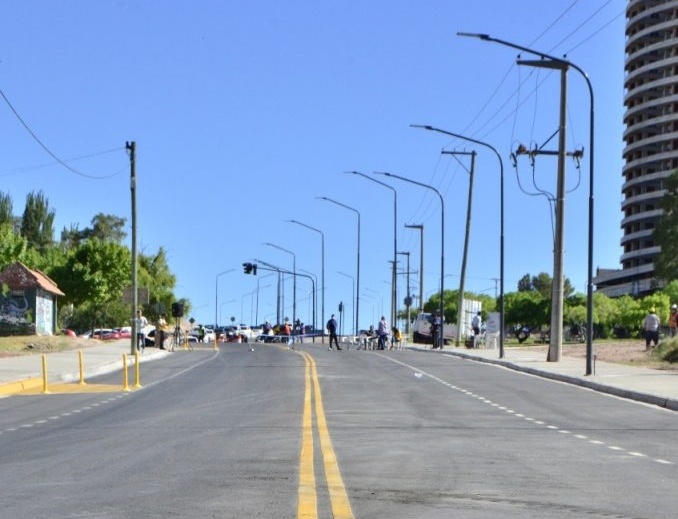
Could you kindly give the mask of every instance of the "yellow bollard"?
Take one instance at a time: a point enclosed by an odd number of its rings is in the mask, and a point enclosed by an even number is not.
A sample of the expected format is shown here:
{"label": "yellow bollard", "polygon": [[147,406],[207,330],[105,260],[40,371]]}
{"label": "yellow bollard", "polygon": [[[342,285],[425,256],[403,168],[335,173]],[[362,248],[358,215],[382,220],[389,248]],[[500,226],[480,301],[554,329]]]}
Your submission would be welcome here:
{"label": "yellow bollard", "polygon": [[43,389],[42,393],[45,394],[49,394],[50,392],[48,388],[47,373],[47,358],[46,354],[42,354],[42,362],[43,384]]}
{"label": "yellow bollard", "polygon": [[79,368],[80,376],[79,385],[86,385],[84,371],[84,355],[82,350],[79,350],[78,354],[79,358]]}
{"label": "yellow bollard", "polygon": [[139,352],[135,350],[135,382],[134,387],[136,388],[140,388],[142,387],[140,383],[140,369],[139,356]]}
{"label": "yellow bollard", "polygon": [[123,353],[123,384],[122,391],[127,392],[131,391],[130,390],[128,382],[127,361],[127,354]]}

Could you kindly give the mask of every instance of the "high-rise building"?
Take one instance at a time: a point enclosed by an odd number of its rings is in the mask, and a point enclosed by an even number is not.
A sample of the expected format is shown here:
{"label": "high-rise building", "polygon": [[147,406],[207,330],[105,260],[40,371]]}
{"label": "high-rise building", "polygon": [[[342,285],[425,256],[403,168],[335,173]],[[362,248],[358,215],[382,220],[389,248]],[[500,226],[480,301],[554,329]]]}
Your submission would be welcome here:
{"label": "high-rise building", "polygon": [[621,269],[598,269],[594,282],[597,290],[610,296],[646,294],[659,286],[655,275],[654,262],[661,249],[653,240],[653,230],[662,213],[661,200],[665,193],[665,180],[678,166],[678,0],[629,0],[626,12],[625,80],[624,149],[622,220],[621,225],[623,231]]}

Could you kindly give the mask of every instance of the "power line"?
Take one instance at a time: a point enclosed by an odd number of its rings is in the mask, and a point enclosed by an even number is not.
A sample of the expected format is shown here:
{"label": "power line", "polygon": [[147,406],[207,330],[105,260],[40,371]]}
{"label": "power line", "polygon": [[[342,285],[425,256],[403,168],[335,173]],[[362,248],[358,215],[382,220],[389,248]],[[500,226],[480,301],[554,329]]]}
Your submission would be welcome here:
{"label": "power line", "polygon": [[5,94],[3,90],[0,89],[0,95],[18,120],[29,134],[42,149],[56,161],[56,162],[69,171],[75,174],[86,178],[97,179],[107,179],[116,176],[120,172],[112,174],[98,176],[96,175],[92,175],[81,172],[73,168],[67,164],[47,147],[38,137],[20,115]]}

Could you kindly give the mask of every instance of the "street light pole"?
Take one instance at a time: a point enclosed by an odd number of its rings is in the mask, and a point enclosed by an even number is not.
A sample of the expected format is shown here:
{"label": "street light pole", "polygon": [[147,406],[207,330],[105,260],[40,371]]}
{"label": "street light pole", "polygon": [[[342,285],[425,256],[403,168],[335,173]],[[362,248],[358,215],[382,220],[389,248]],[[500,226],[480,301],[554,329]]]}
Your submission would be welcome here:
{"label": "street light pole", "polygon": [[594,220],[594,103],[594,94],[591,82],[586,72],[575,64],[567,60],[553,56],[510,42],[492,37],[486,34],[458,32],[458,36],[473,37],[483,40],[496,43],[538,56],[543,59],[560,62],[577,71],[584,79],[588,87],[590,104],[589,113],[589,188],[588,211],[588,237],[587,282],[587,334],[586,375],[591,375],[593,371],[593,347],[592,343],[593,331],[593,264]]}
{"label": "street light pole", "polygon": [[223,275],[231,272],[236,269],[228,269],[228,270],[221,272],[216,275],[215,286],[215,327],[219,328],[219,321],[217,318],[217,309],[219,308],[218,301],[218,283],[219,277]]}
{"label": "street light pole", "polygon": [[419,230],[420,236],[420,260],[419,275],[420,279],[419,286],[419,313],[423,312],[424,308],[424,304],[423,300],[424,294],[424,243],[423,236],[424,224],[405,224],[405,227]]}
{"label": "street light pole", "polygon": [[441,265],[440,288],[440,300],[439,304],[440,318],[441,321],[438,336],[438,347],[442,350],[444,343],[444,323],[445,319],[444,312],[444,256],[445,252],[444,241],[444,225],[445,221],[444,212],[444,201],[443,197],[439,191],[431,186],[420,182],[387,172],[375,172],[375,173],[398,179],[407,182],[426,188],[435,192],[439,197],[441,204]]}
{"label": "street light pole", "polygon": [[357,257],[356,280],[355,303],[355,335],[359,335],[359,303],[360,297],[359,293],[360,287],[360,242],[361,219],[360,212],[354,208],[327,197],[318,197],[318,198],[335,204],[354,212],[357,216]]}
{"label": "street light pole", "polygon": [[504,358],[504,261],[504,171],[502,158],[496,148],[485,142],[441,129],[426,125],[410,125],[410,127],[419,128],[444,134],[481,145],[493,151],[497,157],[500,165],[500,302],[500,317],[499,358]]}
{"label": "street light pole", "polygon": [[[321,290],[322,294],[321,315],[322,341],[320,342],[324,343],[325,333],[325,242],[324,233],[320,230],[303,223],[296,220],[289,220],[290,223],[295,223],[318,233],[321,235]],[[314,323],[314,328],[316,328],[316,323]]]}
{"label": "street light pole", "polygon": [[392,191],[394,196],[393,215],[393,251],[391,295],[391,315],[390,317],[392,326],[396,326],[397,314],[397,273],[396,269],[397,261],[397,192],[395,188],[387,184],[365,174],[357,171],[350,171],[348,173],[360,176],[385,187]]}
{"label": "street light pole", "polygon": [[317,293],[316,289],[317,275],[309,271],[303,269],[299,269],[300,272],[304,272],[310,276],[309,279],[311,280],[312,284],[312,320],[314,332],[315,334],[317,320],[316,317],[316,309]]}
{"label": "street light pole", "polygon": [[[352,296],[355,301],[356,290],[355,289],[355,278],[352,276],[343,272],[339,271],[336,272],[341,275],[342,275],[351,279],[352,281]],[[355,313],[355,307],[356,306],[352,305],[354,307],[353,310],[354,315]],[[355,317],[355,315],[351,317]],[[357,332],[356,335],[358,335]]]}
{"label": "street light pole", "polygon": [[296,254],[291,251],[269,242],[267,242],[266,245],[276,248],[293,256],[293,299],[292,326],[294,326],[296,322],[296,260]]}

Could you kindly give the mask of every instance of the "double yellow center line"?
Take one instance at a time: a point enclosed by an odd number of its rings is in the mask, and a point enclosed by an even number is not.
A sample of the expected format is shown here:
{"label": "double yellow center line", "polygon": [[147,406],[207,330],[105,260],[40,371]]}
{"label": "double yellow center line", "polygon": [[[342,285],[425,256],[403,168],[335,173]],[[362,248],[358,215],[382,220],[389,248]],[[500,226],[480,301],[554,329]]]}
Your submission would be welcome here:
{"label": "double yellow center line", "polygon": [[303,352],[298,352],[305,359],[305,384],[304,405],[302,421],[302,443],[300,457],[297,518],[314,519],[318,517],[317,491],[314,464],[314,447],[313,412],[315,409],[315,422],[317,429],[332,514],[334,519],[354,519],[354,517],[339,468],[327,426],[315,361],[310,354]]}

